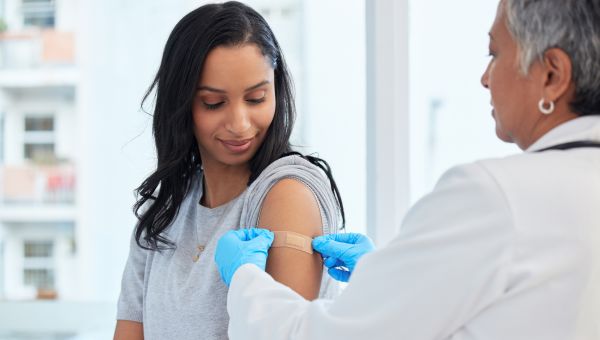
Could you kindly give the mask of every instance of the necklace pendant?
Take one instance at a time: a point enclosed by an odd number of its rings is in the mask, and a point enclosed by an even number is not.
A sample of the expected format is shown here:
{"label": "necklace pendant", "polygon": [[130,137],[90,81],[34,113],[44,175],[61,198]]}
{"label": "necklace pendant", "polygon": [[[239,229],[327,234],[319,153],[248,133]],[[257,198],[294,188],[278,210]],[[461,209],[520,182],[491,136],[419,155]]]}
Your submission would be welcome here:
{"label": "necklace pendant", "polygon": [[202,252],[204,251],[205,247],[201,245],[198,245],[197,248],[197,253],[192,259],[194,263],[198,261]]}

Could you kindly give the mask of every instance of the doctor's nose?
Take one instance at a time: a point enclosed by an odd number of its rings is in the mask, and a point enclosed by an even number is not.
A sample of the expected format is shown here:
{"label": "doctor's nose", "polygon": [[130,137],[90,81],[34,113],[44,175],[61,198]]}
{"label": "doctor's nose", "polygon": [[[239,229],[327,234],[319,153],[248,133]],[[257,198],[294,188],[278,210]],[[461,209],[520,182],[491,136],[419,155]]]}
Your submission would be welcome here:
{"label": "doctor's nose", "polygon": [[483,87],[487,89],[489,89],[489,64],[482,76],[480,80]]}

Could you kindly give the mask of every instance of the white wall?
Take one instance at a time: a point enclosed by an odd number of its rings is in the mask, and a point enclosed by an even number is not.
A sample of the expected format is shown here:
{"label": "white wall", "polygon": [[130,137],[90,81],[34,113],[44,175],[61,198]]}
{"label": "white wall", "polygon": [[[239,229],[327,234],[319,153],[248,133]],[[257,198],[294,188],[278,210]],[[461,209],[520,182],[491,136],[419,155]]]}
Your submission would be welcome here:
{"label": "white wall", "polygon": [[310,152],[318,152],[319,156],[328,161],[331,166],[345,205],[348,230],[365,232],[366,228],[366,64],[365,29],[365,5],[363,0],[304,0],[303,5],[304,14],[303,27],[303,51],[304,55],[302,97],[303,110],[298,114],[302,117],[305,140]]}
{"label": "white wall", "polygon": [[[413,202],[432,189],[439,176],[451,166],[461,163],[519,152],[515,146],[503,143],[496,138],[488,91],[481,86],[480,78],[488,62],[488,33],[495,16],[498,1],[465,0],[461,1],[429,0],[412,0],[410,4],[410,58],[411,166],[411,194]],[[432,102],[439,99],[440,106],[432,112]]]}
{"label": "white wall", "polygon": [[77,0],[55,0],[55,29],[62,31],[72,31],[76,30],[78,9],[81,4],[85,4],[85,1]]}
{"label": "white wall", "polygon": [[23,26],[23,19],[20,7],[21,5],[21,0],[4,0],[4,12],[5,20],[9,30],[13,31],[16,30],[20,30]]}
{"label": "white wall", "polygon": [[85,288],[82,298],[92,300],[116,301],[120,286],[120,279],[129,248],[129,241],[135,222],[131,208],[134,202],[133,191],[150,172],[155,165],[153,142],[151,136],[151,117],[139,110],[140,100],[158,68],[164,45],[173,26],[187,11],[189,4],[185,1],[132,1],[109,0],[87,2],[80,9],[77,30],[77,63],[81,68],[81,78],[78,90],[78,130],[79,178],[77,193],[79,208],[77,241],[80,259],[78,271]]}

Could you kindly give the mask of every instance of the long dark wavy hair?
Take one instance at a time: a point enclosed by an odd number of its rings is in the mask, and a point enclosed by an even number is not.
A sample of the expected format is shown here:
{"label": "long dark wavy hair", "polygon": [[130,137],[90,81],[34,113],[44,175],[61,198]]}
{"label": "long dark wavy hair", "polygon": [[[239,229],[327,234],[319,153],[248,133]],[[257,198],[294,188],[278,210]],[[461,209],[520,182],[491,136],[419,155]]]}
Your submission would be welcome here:
{"label": "long dark wavy hair", "polygon": [[252,183],[269,164],[282,157],[293,154],[299,155],[322,169],[328,177],[342,216],[342,229],[345,224],[345,214],[340,194],[329,166],[324,160],[313,156],[305,156],[293,151],[289,141],[295,117],[295,108],[293,86],[281,49],[271,29],[263,17],[253,9],[239,2],[232,1],[221,4],[204,5],[184,16],[173,29],[166,43],[158,72],[143,98],[142,106],[154,90],[156,98],[153,116],[153,132],[157,155],[157,169],[136,189],[137,199],[133,209],[138,221],[135,232],[137,244],[144,249],[159,250],[174,247],[174,243],[161,234],[177,215],[181,204],[191,188],[192,180],[202,163],[193,129],[192,104],[197,84],[205,59],[211,50],[220,46],[240,46],[246,44],[256,44],[273,65],[276,105],[274,117],[263,142],[249,163],[251,173],[248,185]]}

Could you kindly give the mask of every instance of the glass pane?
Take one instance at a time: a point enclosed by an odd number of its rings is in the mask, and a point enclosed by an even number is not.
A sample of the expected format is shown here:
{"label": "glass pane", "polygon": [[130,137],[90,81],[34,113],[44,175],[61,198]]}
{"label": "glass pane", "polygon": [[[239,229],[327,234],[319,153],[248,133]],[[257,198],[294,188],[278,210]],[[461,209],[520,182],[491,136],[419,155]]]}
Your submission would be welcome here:
{"label": "glass pane", "polygon": [[32,16],[24,18],[24,25],[26,26],[47,27],[54,27],[54,18],[53,16],[49,16],[33,17]]}
{"label": "glass pane", "polygon": [[24,157],[31,160],[41,162],[47,161],[51,161],[55,160],[54,144],[24,144]]}
{"label": "glass pane", "polygon": [[54,131],[54,117],[25,117],[25,132],[34,131]]}
{"label": "glass pane", "polygon": [[[480,79],[488,63],[488,33],[495,16],[497,1],[466,0],[457,2],[437,0],[410,0],[410,71],[411,169],[411,199],[415,201],[431,190],[441,174],[453,166],[483,158],[502,156],[519,151],[514,145],[504,143],[496,138],[493,118],[491,116],[490,95],[480,84]],[[476,13],[476,15],[463,15],[466,13]]]}
{"label": "glass pane", "polygon": [[53,253],[53,241],[24,241],[24,257],[52,257]]}
{"label": "glass pane", "polygon": [[24,285],[29,286],[33,286],[39,289],[54,289],[54,271],[50,269],[25,269],[23,279],[24,277]]}
{"label": "glass pane", "polygon": [[50,0],[23,0],[23,4],[22,6],[24,25],[27,26],[50,27],[54,27],[55,23],[55,16],[54,1]]}

